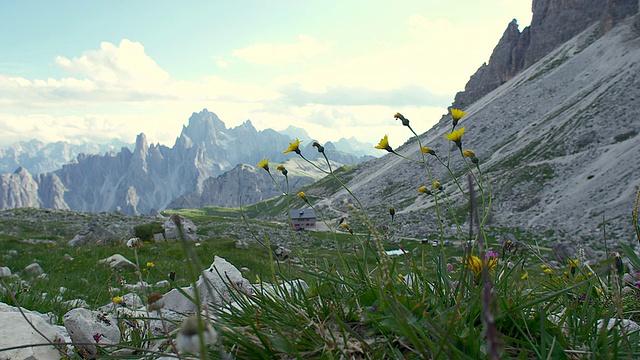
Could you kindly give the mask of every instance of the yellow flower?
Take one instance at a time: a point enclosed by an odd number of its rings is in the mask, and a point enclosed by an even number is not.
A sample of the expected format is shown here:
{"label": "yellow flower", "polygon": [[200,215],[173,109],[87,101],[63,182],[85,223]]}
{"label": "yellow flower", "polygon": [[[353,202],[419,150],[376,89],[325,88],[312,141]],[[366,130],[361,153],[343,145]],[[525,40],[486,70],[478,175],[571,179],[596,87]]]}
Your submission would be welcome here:
{"label": "yellow flower", "polygon": [[324,153],[324,147],[317,142],[313,142],[312,145],[314,147],[316,147],[319,153]]}
{"label": "yellow flower", "polygon": [[112,301],[116,305],[123,303],[123,298],[119,296],[115,296]]}
{"label": "yellow flower", "polygon": [[481,275],[483,270],[483,267],[486,266],[487,271],[490,272],[496,267],[498,258],[490,257],[487,260],[483,261],[478,257],[474,255],[467,255],[466,262],[467,267],[474,273],[477,277]]}
{"label": "yellow flower", "polygon": [[427,154],[434,155],[436,154],[434,150],[429,148],[430,147],[423,146],[421,149],[422,153]]}
{"label": "yellow flower", "polygon": [[348,226],[346,222],[344,222],[340,224],[342,228],[347,228],[347,226]]}
{"label": "yellow flower", "polygon": [[477,276],[481,274],[482,272],[482,262],[479,257],[472,255],[468,255],[466,259],[466,264],[469,269]]}
{"label": "yellow flower", "polygon": [[420,186],[422,187],[418,188],[418,193],[422,194],[427,193],[429,193],[430,192],[426,186]]}
{"label": "yellow flower", "polygon": [[300,155],[301,153],[300,148],[299,150],[300,140],[296,138],[295,142],[289,143],[289,147],[282,153],[284,154],[292,151]]}
{"label": "yellow flower", "polygon": [[390,147],[387,134],[380,140],[380,141],[378,145],[374,147],[377,149],[380,149],[385,150],[389,152],[394,152],[394,150]]}
{"label": "yellow flower", "polygon": [[473,150],[468,149],[463,152],[463,156],[464,156],[470,159],[472,163],[477,164],[478,164],[479,161],[476,155]]}
{"label": "yellow flower", "polygon": [[147,262],[146,265],[148,268],[153,268],[155,266],[153,262]]}
{"label": "yellow flower", "polygon": [[286,176],[288,173],[288,172],[284,165],[283,166],[282,164],[278,166],[277,169],[280,172],[284,175]]}
{"label": "yellow flower", "polygon": [[389,207],[389,212],[392,217],[395,215],[395,208],[392,206]]}
{"label": "yellow flower", "polygon": [[267,158],[262,160],[257,164],[257,167],[262,168],[268,172],[269,172],[269,159]]}
{"label": "yellow flower", "polygon": [[548,268],[546,264],[544,264],[540,265],[540,266],[542,270],[546,270]]}
{"label": "yellow flower", "polygon": [[544,271],[545,274],[551,275],[553,272],[551,269],[547,268],[545,268]]}
{"label": "yellow flower", "polygon": [[296,195],[300,198],[306,201],[307,201],[307,199],[306,194],[302,191],[301,191]]}
{"label": "yellow flower", "polygon": [[436,181],[433,182],[433,187],[438,190],[441,190],[442,188],[442,186],[440,182],[436,180]]}
{"label": "yellow flower", "polygon": [[409,126],[409,120],[406,118],[400,113],[396,113],[394,116],[394,117],[397,121],[399,118],[404,126]]}
{"label": "yellow flower", "polygon": [[528,277],[528,273],[526,273],[521,276],[521,280],[526,280]]}
{"label": "yellow flower", "polygon": [[460,119],[466,115],[466,112],[459,109],[454,108],[450,108],[451,115],[453,120],[453,125],[455,126]]}
{"label": "yellow flower", "polygon": [[448,140],[453,141],[460,149],[462,145],[461,140],[461,139],[465,131],[464,127],[461,128],[457,130],[453,130],[450,134],[445,134],[444,137]]}

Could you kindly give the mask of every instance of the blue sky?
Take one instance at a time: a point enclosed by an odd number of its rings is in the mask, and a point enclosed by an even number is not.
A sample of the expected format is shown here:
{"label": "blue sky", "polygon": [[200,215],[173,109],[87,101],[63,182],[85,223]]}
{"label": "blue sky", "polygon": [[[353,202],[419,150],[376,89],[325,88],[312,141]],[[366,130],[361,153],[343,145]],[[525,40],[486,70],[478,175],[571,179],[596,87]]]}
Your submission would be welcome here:
{"label": "blue sky", "polygon": [[392,116],[399,111],[412,120],[415,131],[425,132],[438,120],[477,68],[486,62],[509,22],[516,17],[522,30],[531,20],[531,0],[407,0],[385,1],[370,0],[328,1],[303,0],[189,1],[56,1],[0,0],[0,147],[35,137],[43,141],[106,142],[114,138],[133,143],[136,135],[144,131],[149,141],[171,146],[191,114],[205,108],[216,113],[230,128],[250,119],[257,129],[272,128],[280,131],[290,125],[303,128],[320,142],[354,136],[360,140],[375,143],[387,133],[393,146],[400,146],[410,135]]}

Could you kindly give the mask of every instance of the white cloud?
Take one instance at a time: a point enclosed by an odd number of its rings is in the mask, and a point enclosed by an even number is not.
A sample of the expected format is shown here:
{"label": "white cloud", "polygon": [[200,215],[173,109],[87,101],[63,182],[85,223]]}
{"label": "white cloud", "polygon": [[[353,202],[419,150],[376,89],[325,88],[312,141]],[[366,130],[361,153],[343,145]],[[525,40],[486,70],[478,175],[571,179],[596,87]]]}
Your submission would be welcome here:
{"label": "white cloud", "polygon": [[292,43],[281,43],[277,44],[269,43],[262,43],[250,45],[241,49],[234,50],[232,55],[249,63],[272,65],[294,63],[311,59],[327,50],[332,46],[328,43],[321,44],[313,37],[306,35],[299,35],[298,42]]}
{"label": "white cloud", "polygon": [[71,59],[61,56],[56,57],[56,63],[68,72],[81,75],[99,84],[118,85],[133,85],[145,88],[149,88],[165,84],[169,79],[169,75],[157,65],[155,61],[146,54],[144,47],[141,43],[123,39],[118,46],[107,42],[101,42],[99,50],[85,51],[80,57]]}

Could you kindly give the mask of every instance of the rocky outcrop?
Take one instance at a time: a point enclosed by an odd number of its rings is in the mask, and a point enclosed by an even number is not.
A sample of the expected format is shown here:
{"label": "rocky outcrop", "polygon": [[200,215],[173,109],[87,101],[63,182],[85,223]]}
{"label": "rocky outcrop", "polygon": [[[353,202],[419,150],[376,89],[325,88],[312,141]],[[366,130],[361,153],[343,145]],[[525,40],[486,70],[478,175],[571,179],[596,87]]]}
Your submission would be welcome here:
{"label": "rocky outcrop", "polygon": [[471,77],[464,90],[456,95],[453,107],[465,109],[473,103],[519,73],[537,62],[559,46],[598,22],[599,26],[593,35],[594,37],[601,36],[615,26],[620,20],[638,13],[638,0],[533,0],[532,7],[533,14],[531,24],[520,33],[515,19],[509,24],[498,44],[494,49],[488,63],[483,64]]}
{"label": "rocky outcrop", "polygon": [[[200,192],[196,192],[179,197],[169,205],[169,208],[175,209],[186,208],[201,208],[207,206],[213,206],[236,207],[253,203],[268,199],[281,194],[282,192],[274,183],[265,170],[246,164],[240,164],[233,169],[217,177],[210,178],[205,181]],[[314,178],[307,176],[291,176],[289,179],[290,188],[294,191],[303,185],[315,182]],[[286,187],[283,176],[279,176],[283,187]]]}

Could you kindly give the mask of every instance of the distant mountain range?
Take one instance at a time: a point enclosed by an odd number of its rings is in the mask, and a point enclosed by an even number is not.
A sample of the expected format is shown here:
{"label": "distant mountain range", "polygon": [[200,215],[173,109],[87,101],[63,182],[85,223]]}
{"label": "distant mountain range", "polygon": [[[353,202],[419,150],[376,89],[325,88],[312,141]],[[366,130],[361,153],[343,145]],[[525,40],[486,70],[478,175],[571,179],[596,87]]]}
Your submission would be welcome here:
{"label": "distant mountain range", "polygon": [[[227,129],[224,123],[213,113],[206,110],[192,115],[172,148],[162,145],[148,144],[144,134],[138,135],[133,151],[123,146],[119,152],[111,151],[104,154],[94,154],[80,153],[69,162],[66,157],[59,154],[50,158],[65,159],[65,163],[61,168],[48,172],[33,174],[24,167],[20,167],[11,174],[0,174],[0,209],[19,207],[34,207],[64,209],[93,212],[108,211],[119,211],[125,214],[151,214],[166,208],[177,199],[183,197],[179,203],[185,206],[204,205],[238,206],[243,196],[248,196],[260,200],[274,193],[270,190],[261,190],[275,186],[264,181],[264,176],[255,178],[247,177],[245,185],[252,181],[258,195],[228,192],[243,190],[247,187],[222,187],[220,191],[227,192],[208,199],[225,199],[218,202],[207,203],[195,198],[205,190],[208,179],[217,177],[228,171],[244,173],[264,158],[270,158],[273,163],[283,163],[291,157],[282,153],[293,139],[289,136],[270,129],[258,131],[249,120],[236,127]],[[373,156],[357,156],[337,149],[335,145],[328,143],[324,145],[337,165],[352,164],[371,159]],[[319,155],[311,146],[311,142],[306,142],[307,154]],[[298,185],[315,180],[306,176],[306,180],[291,178]],[[31,159],[42,166],[44,160],[35,161],[40,154],[36,151],[25,154],[35,154]],[[240,177],[230,173],[227,178]],[[249,164],[248,168],[237,164]]]}
{"label": "distant mountain range", "polygon": [[[94,155],[118,152],[125,147],[133,151],[136,143],[128,143],[115,139],[105,144],[88,143],[72,144],[62,141],[50,143],[44,143],[36,139],[27,141],[20,141],[12,145],[0,148],[0,174],[11,173],[22,167],[32,174],[50,172],[60,169],[63,165],[71,163],[79,154]],[[361,142],[354,137],[348,139],[342,138],[336,142],[328,142],[329,146],[333,145],[336,150],[361,157],[371,156],[376,157],[381,156],[372,144]],[[302,141],[310,142],[312,140],[304,129],[290,126],[284,130],[277,132],[292,139],[298,138]]]}
{"label": "distant mountain range", "polygon": [[120,151],[121,148],[126,147],[132,150],[135,144],[129,144],[115,139],[107,144],[96,144],[92,143],[76,144],[71,144],[61,141],[50,143],[44,143],[38,140],[34,139],[29,141],[21,141],[9,146],[0,149],[0,174],[13,172],[20,167],[24,168],[31,173],[42,173],[56,170],[69,163],[81,153],[88,154],[102,154]]}

